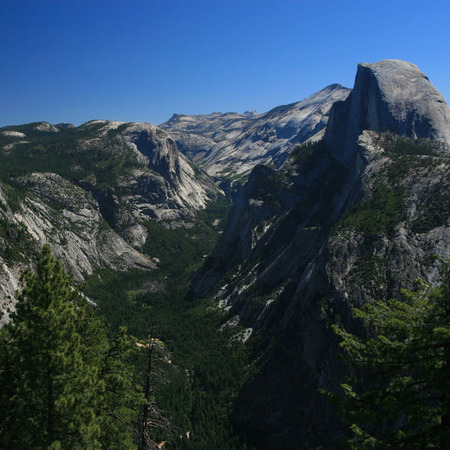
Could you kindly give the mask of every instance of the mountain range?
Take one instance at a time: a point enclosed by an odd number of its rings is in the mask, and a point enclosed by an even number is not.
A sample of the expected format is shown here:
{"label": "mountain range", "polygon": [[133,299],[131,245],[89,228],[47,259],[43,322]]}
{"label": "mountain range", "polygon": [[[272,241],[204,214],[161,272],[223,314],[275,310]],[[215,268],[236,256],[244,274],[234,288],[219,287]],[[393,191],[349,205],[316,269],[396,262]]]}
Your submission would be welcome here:
{"label": "mountain range", "polygon": [[[345,430],[335,410],[320,393],[320,389],[336,390],[348,370],[338,356],[338,340],[329,326],[339,321],[355,329],[351,308],[375,300],[398,296],[402,288],[412,288],[417,278],[438,283],[438,264],[433,255],[450,258],[450,112],[444,98],[414,64],[397,60],[386,60],[371,64],[358,64],[353,90],[334,84],[298,103],[278,107],[266,113],[218,113],[196,116],[175,115],[159,127],[150,124],[92,121],[78,127],[40,123],[0,128],[0,306],[5,312],[14,307],[14,292],[19,284],[18,273],[32,260],[39,246],[49,242],[68,270],[81,280],[104,266],[114,270],[157,271],[161,264],[149,245],[155,225],[165,230],[197,230],[188,236],[195,243],[205,238],[205,230],[215,230],[216,245],[192,277],[188,299],[193,302],[203,298],[222,309],[222,326],[236,330],[235,338],[251,348],[252,372],[234,401],[232,415],[234,426],[257,448],[334,448],[334,441],[345,436]],[[233,206],[225,226],[214,206],[224,201],[224,190],[234,183]],[[207,220],[201,212],[212,211]]]}
{"label": "mountain range", "polygon": [[168,121],[159,125],[175,138],[181,151],[200,166],[211,176],[233,180],[241,178],[248,174],[255,165],[264,164],[279,168],[288,157],[295,144],[318,140],[323,137],[330,109],[334,102],[344,100],[351,90],[335,84],[325,88],[302,101],[288,105],[279,106],[264,114],[254,112],[241,114],[231,113],[191,116],[176,114]]}

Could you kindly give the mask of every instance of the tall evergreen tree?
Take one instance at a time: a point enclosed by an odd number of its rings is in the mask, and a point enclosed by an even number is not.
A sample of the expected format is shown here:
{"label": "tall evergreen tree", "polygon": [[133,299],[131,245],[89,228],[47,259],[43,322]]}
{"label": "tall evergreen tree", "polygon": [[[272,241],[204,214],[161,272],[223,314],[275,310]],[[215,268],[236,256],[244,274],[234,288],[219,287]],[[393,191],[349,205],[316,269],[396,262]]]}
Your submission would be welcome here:
{"label": "tall evergreen tree", "polygon": [[341,394],[333,397],[342,408],[345,419],[349,421],[354,436],[347,442],[352,449],[398,449],[449,448],[450,438],[450,262],[442,262],[442,284],[438,287],[433,287],[423,281],[417,291],[403,290],[403,300],[394,299],[366,304],[363,309],[354,309],[355,316],[363,321],[367,329],[367,337],[359,337],[338,326],[333,328],[342,339],[341,346],[345,359],[354,370],[352,376],[343,384]]}
{"label": "tall evergreen tree", "polygon": [[[102,320],[95,315],[92,307],[76,288],[71,277],[65,273],[59,261],[54,258],[48,246],[44,246],[40,255],[35,272],[27,271],[23,274],[23,288],[18,297],[17,308],[10,323],[0,331],[0,409],[2,413],[0,429],[0,440],[4,448],[10,449],[47,448],[87,449],[104,448],[133,448],[131,425],[139,411],[140,394],[135,391],[133,371],[125,362],[127,354],[134,344],[123,330],[111,344]],[[118,447],[108,444],[113,438],[122,440]]]}
{"label": "tall evergreen tree", "polygon": [[102,366],[101,377],[105,384],[104,397],[98,413],[102,418],[102,430],[100,439],[103,449],[136,449],[138,438],[138,417],[144,401],[140,377],[135,365],[130,362],[136,357],[135,353],[139,352],[135,338],[128,335],[126,328],[122,327],[111,340],[108,350],[104,357]]}

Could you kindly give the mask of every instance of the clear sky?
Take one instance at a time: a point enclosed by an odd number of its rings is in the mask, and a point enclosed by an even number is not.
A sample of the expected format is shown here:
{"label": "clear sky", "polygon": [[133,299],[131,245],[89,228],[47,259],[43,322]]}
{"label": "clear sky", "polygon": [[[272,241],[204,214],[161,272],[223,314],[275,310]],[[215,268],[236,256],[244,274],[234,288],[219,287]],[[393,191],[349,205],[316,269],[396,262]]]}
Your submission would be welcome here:
{"label": "clear sky", "polygon": [[387,58],[403,59],[416,63],[450,102],[450,1],[372,0],[38,0],[0,0],[0,126],[38,121],[82,123],[94,119],[152,122],[158,124],[170,118],[173,113],[196,114],[215,112],[256,110],[263,113],[276,106],[299,101],[333,82],[352,88],[358,62],[373,62]]}

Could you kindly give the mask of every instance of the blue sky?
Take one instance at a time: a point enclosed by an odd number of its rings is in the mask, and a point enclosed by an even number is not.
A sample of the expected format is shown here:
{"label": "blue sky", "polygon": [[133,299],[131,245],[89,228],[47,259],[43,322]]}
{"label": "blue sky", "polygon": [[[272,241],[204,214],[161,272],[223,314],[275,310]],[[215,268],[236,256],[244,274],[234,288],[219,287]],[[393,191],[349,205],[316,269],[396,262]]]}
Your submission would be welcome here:
{"label": "blue sky", "polygon": [[264,112],[276,106],[298,101],[335,82],[352,88],[357,62],[373,62],[387,58],[405,59],[417,65],[450,102],[450,1],[383,0],[226,0],[0,0],[0,126],[38,121],[82,123],[94,119],[145,121],[158,124],[170,118],[173,113],[193,114],[253,110]]}

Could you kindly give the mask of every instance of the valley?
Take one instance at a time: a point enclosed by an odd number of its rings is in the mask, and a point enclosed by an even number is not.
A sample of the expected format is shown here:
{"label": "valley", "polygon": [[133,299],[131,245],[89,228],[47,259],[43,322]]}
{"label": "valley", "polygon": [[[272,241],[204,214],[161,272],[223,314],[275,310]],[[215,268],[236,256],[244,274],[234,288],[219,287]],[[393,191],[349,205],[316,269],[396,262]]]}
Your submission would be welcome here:
{"label": "valley", "polygon": [[170,363],[154,386],[156,402],[172,423],[174,431],[163,449],[232,449],[333,448],[350,434],[347,426],[321,391],[336,392],[351,371],[339,355],[339,339],[331,328],[338,323],[359,334],[362,330],[351,308],[402,296],[402,289],[415,289],[419,278],[436,286],[441,280],[441,261],[450,258],[450,112],[444,98],[415,65],[397,59],[358,65],[353,90],[334,84],[299,102],[277,107],[266,113],[218,113],[196,116],[177,114],[161,125],[96,120],[80,125],[37,123],[0,128],[0,320],[4,326],[14,312],[21,271],[34,265],[42,244],[48,244],[114,333],[123,325],[141,342],[154,335],[169,349]]}

